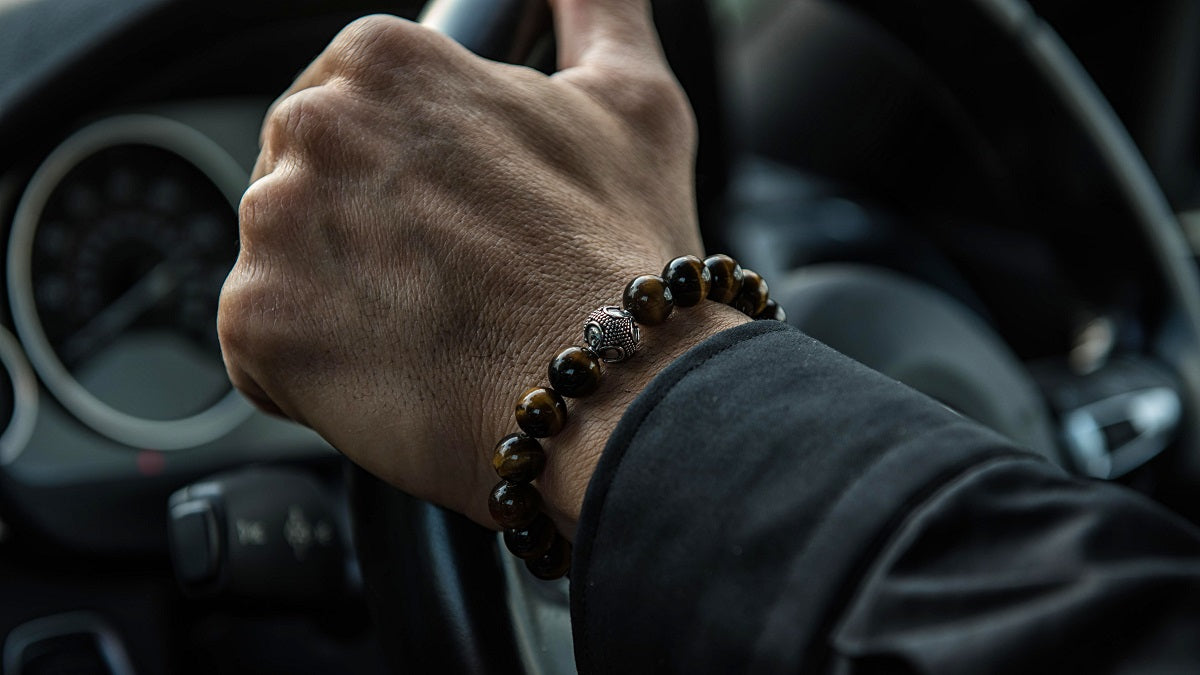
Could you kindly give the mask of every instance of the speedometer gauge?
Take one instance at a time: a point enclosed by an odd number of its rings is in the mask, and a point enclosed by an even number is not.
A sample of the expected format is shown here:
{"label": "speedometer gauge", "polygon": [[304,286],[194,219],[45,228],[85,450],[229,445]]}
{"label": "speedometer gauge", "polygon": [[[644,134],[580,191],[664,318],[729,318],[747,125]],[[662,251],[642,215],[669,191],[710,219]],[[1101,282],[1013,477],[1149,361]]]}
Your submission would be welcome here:
{"label": "speedometer gauge", "polygon": [[95,431],[133,447],[165,450],[191,447],[222,437],[249,414],[250,409],[230,387],[221,360],[215,324],[219,290],[237,255],[236,203],[248,180],[244,170],[216,143],[191,127],[162,117],[138,115],[109,118],[81,130],[58,147],[36,172],[17,209],[8,252],[8,283],[16,327],[36,371],[63,406]]}

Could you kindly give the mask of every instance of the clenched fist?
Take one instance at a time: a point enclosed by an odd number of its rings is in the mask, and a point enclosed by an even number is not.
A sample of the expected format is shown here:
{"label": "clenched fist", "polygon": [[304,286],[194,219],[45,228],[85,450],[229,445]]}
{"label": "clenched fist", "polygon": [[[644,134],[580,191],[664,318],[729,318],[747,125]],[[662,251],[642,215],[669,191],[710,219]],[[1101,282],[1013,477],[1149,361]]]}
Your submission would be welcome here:
{"label": "clenched fist", "polygon": [[[260,407],[310,426],[353,460],[411,494],[446,505],[490,527],[486,497],[497,479],[490,465],[491,450],[502,436],[515,430],[512,407],[522,389],[545,384],[547,362],[561,349],[580,342],[582,321],[593,308],[616,302],[626,280],[657,271],[673,256],[703,253],[695,221],[693,188],[694,123],[687,101],[665,64],[644,0],[555,0],[561,70],[553,76],[477,58],[444,36],[399,18],[367,17],[348,26],[273,106],[265,122],[255,179],[241,202],[241,253],[222,293],[218,329],[232,382]],[[680,312],[663,326],[647,330],[644,354],[610,369],[600,393],[574,404],[566,433],[545,443],[550,463],[539,484],[549,512],[569,537],[602,445],[625,407],[663,365],[705,336],[744,320],[729,308],[710,306]]]}

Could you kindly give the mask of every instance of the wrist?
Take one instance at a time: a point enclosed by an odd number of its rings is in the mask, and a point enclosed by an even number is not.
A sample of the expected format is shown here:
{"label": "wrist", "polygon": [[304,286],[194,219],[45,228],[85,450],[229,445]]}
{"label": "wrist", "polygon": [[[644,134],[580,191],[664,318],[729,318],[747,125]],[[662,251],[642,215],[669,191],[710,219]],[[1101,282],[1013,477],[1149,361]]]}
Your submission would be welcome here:
{"label": "wrist", "polygon": [[663,369],[690,349],[711,336],[752,320],[735,309],[719,303],[707,302],[693,308],[679,309],[663,324],[642,330],[642,349],[628,361],[604,365],[605,373],[600,387],[594,394],[577,402],[569,402],[571,421],[561,434],[543,441],[548,460],[546,468],[536,484],[543,497],[545,511],[566,538],[573,541],[586,490],[606,443],[630,404]]}
{"label": "wrist", "polygon": [[[785,321],[781,308],[769,298],[766,282],[755,272],[743,269],[729,256],[718,254],[703,260],[691,255],[669,260],[660,276],[640,274],[632,279],[621,294],[621,307],[604,305],[588,313],[582,333],[586,348],[572,346],[554,355],[545,371],[549,385],[526,389],[514,408],[515,420],[523,433],[506,435],[494,451],[492,465],[500,479],[491,490],[487,503],[489,515],[504,531],[504,544],[537,578],[555,579],[570,573],[572,544],[589,484],[605,446],[633,400],[674,360],[704,339],[757,318]],[[563,397],[588,398],[589,405],[571,411]],[[623,366],[640,351],[643,359],[631,369]],[[698,307],[685,319],[673,309]],[[639,326],[655,328],[643,337]]]}

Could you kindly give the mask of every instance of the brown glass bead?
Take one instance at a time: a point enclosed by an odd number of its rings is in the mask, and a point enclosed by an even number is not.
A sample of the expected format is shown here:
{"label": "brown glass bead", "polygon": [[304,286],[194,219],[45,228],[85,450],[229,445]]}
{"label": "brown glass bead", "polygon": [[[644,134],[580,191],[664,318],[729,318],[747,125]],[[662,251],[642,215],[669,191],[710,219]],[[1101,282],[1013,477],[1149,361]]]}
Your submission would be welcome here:
{"label": "brown glass bead", "polygon": [[662,324],[674,310],[674,299],[671,291],[662,278],[652,275],[642,275],[631,281],[626,287],[623,294],[623,307],[639,324],[651,326]]}
{"label": "brown glass bead", "polygon": [[711,276],[711,283],[708,298],[714,301],[730,305],[737,297],[743,284],[743,271],[736,261],[724,254],[717,254],[706,259],[704,263]]}
{"label": "brown glass bead", "polygon": [[595,392],[601,381],[601,370],[599,357],[589,349],[572,347],[565,350],[555,357],[549,365],[548,376],[552,389],[564,396],[574,398],[585,397]]}
{"label": "brown glass bead", "polygon": [[512,554],[524,560],[529,560],[539,558],[546,554],[554,543],[557,533],[556,529],[548,517],[543,514],[539,514],[530,524],[523,528],[505,530],[503,536],[506,547]]}
{"label": "brown glass bead", "polygon": [[538,441],[523,433],[517,433],[504,437],[496,447],[492,461],[494,467],[500,478],[512,483],[524,483],[536,479],[544,469],[546,462],[546,455]]}
{"label": "brown glass bead", "polygon": [[683,307],[691,307],[697,305],[708,296],[711,284],[711,272],[700,259],[694,256],[683,256],[673,260],[666,265],[662,273],[662,277],[672,293],[676,306]]}
{"label": "brown glass bead", "polygon": [[528,390],[521,396],[516,405],[516,420],[521,429],[527,434],[536,438],[547,438],[560,432],[567,422],[567,408],[562,396],[552,389],[539,387]]}
{"label": "brown glass bead", "polygon": [[759,320],[774,320],[782,322],[787,322],[786,313],[782,307],[774,300],[768,299],[764,310],[755,316],[754,319]]}
{"label": "brown glass bead", "polygon": [[551,580],[561,578],[569,572],[571,565],[571,544],[560,536],[556,536],[551,546],[547,552],[538,558],[526,560],[526,566],[533,575],[540,579]]}
{"label": "brown glass bead", "polygon": [[748,269],[743,269],[743,285],[733,304],[734,307],[748,316],[753,317],[763,311],[769,298],[769,289],[764,279],[757,273]]}
{"label": "brown glass bead", "polygon": [[510,483],[502,480],[493,490],[490,496],[488,505],[491,516],[501,527],[515,529],[526,527],[539,515],[542,502],[541,497],[537,490],[528,483]]}

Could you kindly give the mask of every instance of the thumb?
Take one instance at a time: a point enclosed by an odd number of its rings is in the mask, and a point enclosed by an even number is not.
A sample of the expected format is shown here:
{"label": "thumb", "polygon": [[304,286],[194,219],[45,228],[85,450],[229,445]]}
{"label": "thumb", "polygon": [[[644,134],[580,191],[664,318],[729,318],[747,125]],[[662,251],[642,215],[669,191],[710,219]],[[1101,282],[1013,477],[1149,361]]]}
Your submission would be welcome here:
{"label": "thumb", "polygon": [[553,11],[558,47],[560,71],[581,66],[604,66],[629,62],[629,58],[662,60],[662,50],[652,21],[649,0],[549,0]]}

